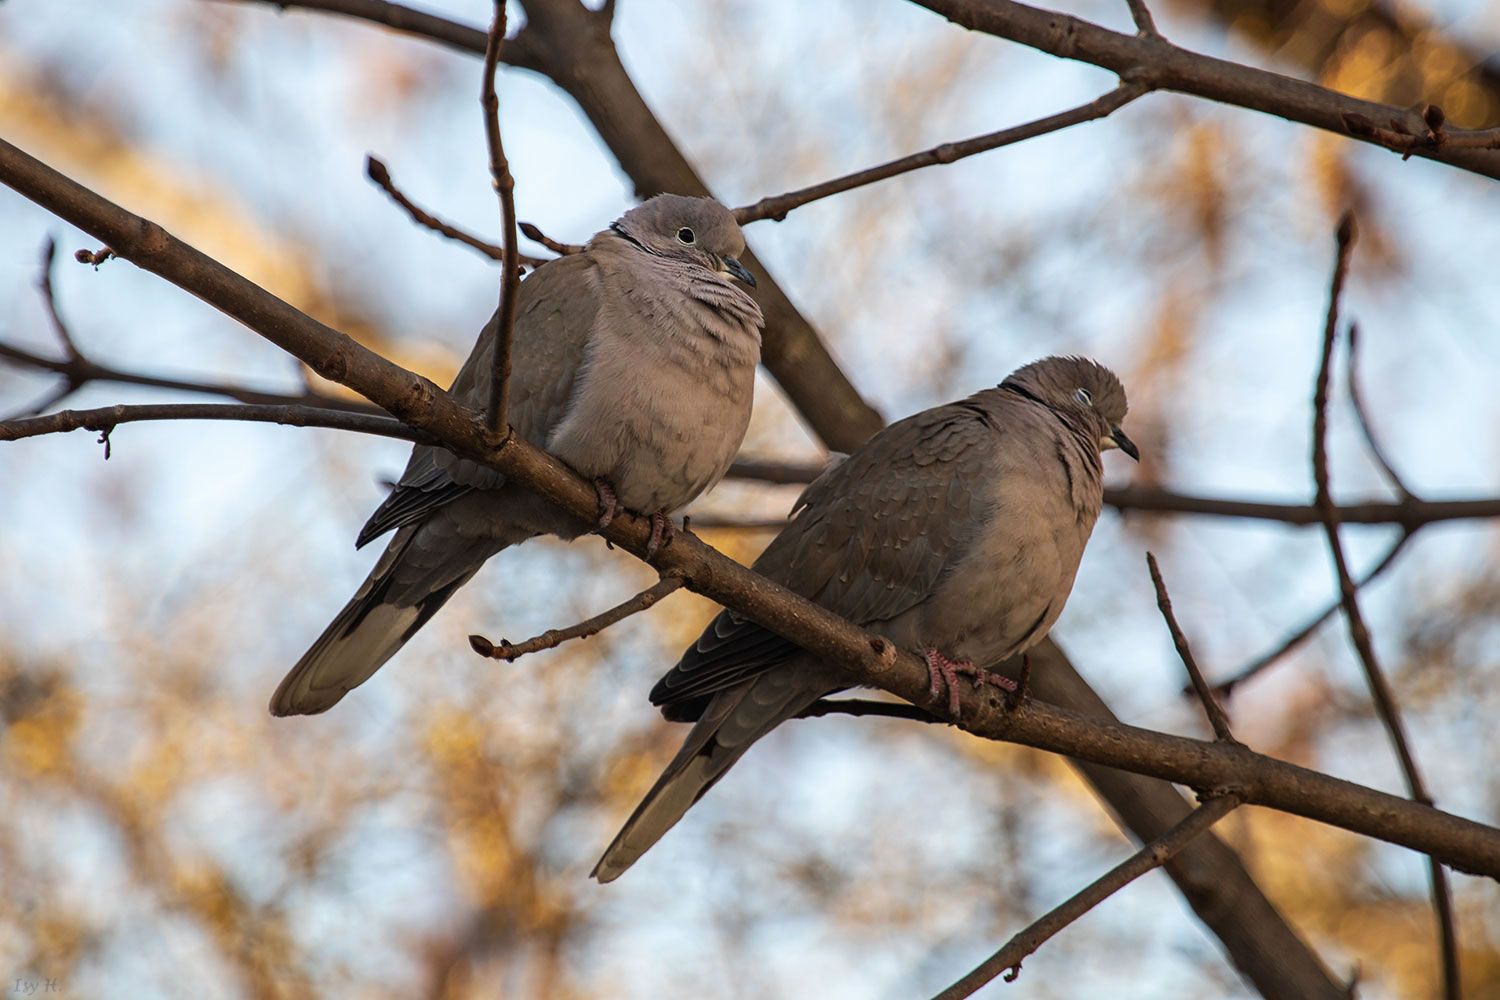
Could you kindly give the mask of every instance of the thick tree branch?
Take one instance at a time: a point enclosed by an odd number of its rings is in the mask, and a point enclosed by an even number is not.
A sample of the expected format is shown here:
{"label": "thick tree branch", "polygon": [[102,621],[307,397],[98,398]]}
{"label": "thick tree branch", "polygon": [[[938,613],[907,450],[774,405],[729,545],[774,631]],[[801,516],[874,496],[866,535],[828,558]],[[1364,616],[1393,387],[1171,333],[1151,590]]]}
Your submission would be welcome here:
{"label": "thick tree branch", "polygon": [[964,1000],[1003,973],[1006,982],[1014,981],[1019,974],[1022,961],[1053,936],[1139,877],[1163,865],[1240,804],[1241,800],[1237,792],[1226,792],[1210,798],[1172,829],[1143,847],[1135,854],[1014,936],[1002,948],[957,982],[935,996],[932,1000]]}
{"label": "thick tree branch", "polygon": [[[1425,135],[1430,128],[1419,111],[1360,100],[1311,83],[1186,50],[1155,36],[1122,34],[1069,15],[1033,7],[1010,0],[912,0],[964,27],[991,34],[1064,58],[1094,64],[1124,77],[1145,72],[1157,89],[1171,90],[1266,113],[1385,147],[1379,136],[1350,127],[1349,115],[1368,122],[1395,122],[1411,136]],[[1421,145],[1407,152],[1493,178],[1500,178],[1500,151],[1472,146],[1488,144],[1490,135],[1450,129],[1447,142]]]}
{"label": "thick tree branch", "polygon": [[[1338,578],[1342,604],[1352,642],[1365,673],[1375,706],[1392,742],[1412,799],[1427,805],[1433,804],[1410,747],[1400,712],[1399,704],[1378,660],[1369,631],[1358,603],[1356,586],[1349,571],[1339,535],[1339,517],[1331,499],[1326,442],[1331,359],[1337,333],[1340,298],[1347,273],[1355,232],[1353,216],[1344,214],[1337,231],[1337,257],[1332,279],[1313,404],[1314,411],[1312,465],[1316,488],[1316,500]],[[1450,889],[1446,875],[1437,857],[1429,857],[1429,871],[1434,907],[1439,923],[1444,989],[1446,1000],[1458,1000],[1460,988],[1457,945]]]}
{"label": "thick tree branch", "polygon": [[[305,315],[147,221],[134,216],[0,140],[0,179],[116,249],[116,253],[152,270],[231,315],[324,374],[366,396],[417,429],[431,433],[455,454],[490,466],[582,521],[591,522],[597,513],[595,488],[550,456],[513,436],[501,438],[487,431],[479,415],[439,389]],[[964,729],[984,738],[1003,739],[1208,790],[1232,786],[1246,789],[1246,802],[1277,808],[1429,854],[1459,869],[1500,878],[1500,831],[1414,802],[1256,754],[1238,745],[1193,740],[1100,721],[1034,701],[1011,709],[993,690],[961,690],[960,718]],[[737,564],[689,534],[680,532],[651,562],[660,572],[677,571],[692,589],[753,619],[814,654],[851,670],[851,682],[878,687],[935,713],[945,713],[944,698],[929,694],[929,673],[923,661]],[[634,555],[644,557],[651,534],[650,520],[622,513],[602,534]]]}

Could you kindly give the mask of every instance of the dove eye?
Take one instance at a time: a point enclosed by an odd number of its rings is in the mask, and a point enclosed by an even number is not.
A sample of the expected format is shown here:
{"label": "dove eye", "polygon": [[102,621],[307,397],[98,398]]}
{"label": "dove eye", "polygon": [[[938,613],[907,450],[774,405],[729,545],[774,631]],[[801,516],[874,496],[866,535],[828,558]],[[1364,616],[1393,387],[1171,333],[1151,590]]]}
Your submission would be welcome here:
{"label": "dove eye", "polygon": [[678,241],[685,246],[691,246],[695,244],[696,238],[692,229],[684,227],[678,230],[676,236]]}
{"label": "dove eye", "polygon": [[1079,388],[1075,390],[1074,397],[1077,401],[1085,405],[1092,405],[1091,394],[1085,389]]}

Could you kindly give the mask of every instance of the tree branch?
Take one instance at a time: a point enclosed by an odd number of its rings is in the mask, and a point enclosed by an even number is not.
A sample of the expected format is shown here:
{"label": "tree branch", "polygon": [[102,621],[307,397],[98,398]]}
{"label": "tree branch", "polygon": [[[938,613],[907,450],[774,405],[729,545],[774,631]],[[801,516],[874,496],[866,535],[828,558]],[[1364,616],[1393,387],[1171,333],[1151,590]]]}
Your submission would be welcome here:
{"label": "tree branch", "polygon": [[1126,0],[1129,9],[1137,29],[1137,37],[1163,38],[1154,21],[1153,16],[1143,0]]}
{"label": "tree branch", "polygon": [[[469,245],[494,261],[503,261],[505,252],[503,248],[487,242],[424,211],[395,186],[387,167],[382,161],[372,155],[366,155],[366,175],[378,186],[410,216],[413,221],[448,238]],[[527,266],[535,267],[543,263],[543,259],[519,254],[518,260]]]}
{"label": "tree branch", "polygon": [[528,238],[546,247],[559,255],[569,255],[579,253],[585,249],[583,245],[568,244],[553,240],[532,223],[522,221],[518,223],[519,230]]}
{"label": "tree branch", "polygon": [[[429,432],[457,456],[490,466],[586,524],[598,513],[595,489],[552,457],[516,437],[501,437],[486,430],[480,415],[424,379],[402,369],[298,311],[149,222],[128,213],[0,139],[0,180],[113,247],[118,253],[236,317],[319,372],[358,391],[416,429]],[[1232,744],[1199,741],[1100,721],[1035,701],[1010,709],[994,691],[960,690],[962,727],[980,737],[1007,740],[1204,789],[1244,787],[1247,802],[1276,808],[1426,853],[1463,870],[1500,878],[1500,830],[1423,805],[1264,756]],[[813,654],[851,670],[850,683],[876,686],[933,712],[944,712],[944,698],[931,696],[924,661],[737,564],[689,534],[680,532],[657,552],[652,563],[660,572],[677,571],[692,589],[752,619]],[[650,520],[627,513],[616,516],[603,537],[642,558],[652,533]]]}
{"label": "tree branch", "polygon": [[[1252,661],[1224,680],[1212,686],[1216,694],[1226,696],[1233,692],[1233,688],[1266,669],[1306,639],[1330,617],[1342,609],[1342,598],[1338,597],[1324,607],[1323,611],[1306,623],[1276,647]],[[1407,542],[1413,537],[1413,531],[1403,531],[1383,558],[1361,579],[1355,583],[1357,588],[1362,588],[1382,574],[1394,561]]]}
{"label": "tree branch", "polygon": [[1148,92],[1151,88],[1145,81],[1138,79],[1121,84],[1109,92],[1084,105],[1018,126],[961,141],[947,143],[873,167],[781,195],[763,198],[753,204],[734,209],[734,213],[741,225],[766,219],[782,222],[790,211],[812,202],[925,167],[952,163],[964,158],[1107,116]]}
{"label": "tree branch", "polygon": [[[1406,736],[1397,699],[1377,659],[1370,635],[1358,603],[1356,588],[1340,542],[1338,514],[1331,499],[1326,442],[1331,359],[1337,332],[1339,303],[1348,268],[1355,233],[1353,216],[1345,213],[1337,230],[1337,257],[1332,280],[1313,404],[1314,412],[1312,461],[1318,507],[1339,581],[1341,599],[1352,642],[1365,673],[1375,706],[1392,742],[1412,798],[1426,805],[1432,804]],[[1457,946],[1450,890],[1444,870],[1436,857],[1428,857],[1433,905],[1438,917],[1445,998],[1458,1000],[1460,987]]]}
{"label": "tree branch", "polygon": [[1176,621],[1169,596],[1154,555],[1148,551],[1147,556],[1148,567],[1155,590],[1159,609],[1165,620],[1177,651],[1189,676],[1190,682],[1197,694],[1217,739],[1222,741],[1235,742],[1227,717],[1206,682],[1191,652],[1187,638]]}
{"label": "tree branch", "polygon": [[[1392,121],[1412,135],[1426,134],[1428,126],[1418,111],[1364,101],[1307,82],[1186,50],[1157,37],[1118,33],[1073,16],[1032,7],[1012,0],[913,0],[923,6],[968,29],[989,33],[1063,58],[1090,63],[1112,71],[1124,78],[1133,73],[1146,73],[1158,89],[1171,90],[1269,114],[1381,146],[1387,145],[1375,135],[1362,132],[1349,125],[1349,115],[1359,116],[1368,121]],[[1418,146],[1411,153],[1493,178],[1500,178],[1500,153],[1488,148],[1473,148],[1475,141],[1487,145],[1490,135],[1455,129],[1445,143]]]}
{"label": "tree branch", "polygon": [[1057,933],[1139,877],[1161,866],[1240,804],[1242,800],[1237,792],[1231,791],[1214,795],[1165,834],[1141,848],[1138,852],[1011,938],[1002,948],[957,982],[935,996],[933,1000],[964,1000],[1003,973],[1006,982],[1013,982],[1019,974],[1022,961]]}
{"label": "tree branch", "polygon": [[202,403],[169,403],[165,404],[120,405],[83,410],[65,410],[41,416],[14,419],[0,422],[0,441],[12,441],[43,435],[83,429],[101,432],[106,438],[117,425],[146,421],[187,420],[215,420],[267,422],[291,426],[331,428],[424,443],[437,443],[432,436],[388,416],[335,410],[300,405],[211,404]]}
{"label": "tree branch", "polygon": [[1362,400],[1357,373],[1358,324],[1351,324],[1348,333],[1348,347],[1346,365],[1346,379],[1351,402],[1367,447],[1391,484],[1402,499],[1418,499],[1413,491],[1409,489],[1389,459],[1374,433],[1373,426]]}
{"label": "tree branch", "polygon": [[492,361],[490,392],[487,410],[488,425],[492,432],[508,432],[507,420],[512,362],[512,347],[520,274],[514,193],[514,183],[504,151],[498,120],[498,99],[495,81],[507,23],[506,0],[494,0],[494,19],[488,34],[483,66],[481,97],[492,182],[498,194],[501,210],[504,247],[496,340]]}
{"label": "tree branch", "polygon": [[502,638],[498,645],[480,634],[470,634],[469,639],[471,647],[481,656],[511,662],[528,653],[554,648],[571,639],[591,637],[623,619],[651,608],[664,597],[684,586],[683,576],[669,571],[654,585],[602,613],[570,627],[550,630],[517,644],[512,644]]}

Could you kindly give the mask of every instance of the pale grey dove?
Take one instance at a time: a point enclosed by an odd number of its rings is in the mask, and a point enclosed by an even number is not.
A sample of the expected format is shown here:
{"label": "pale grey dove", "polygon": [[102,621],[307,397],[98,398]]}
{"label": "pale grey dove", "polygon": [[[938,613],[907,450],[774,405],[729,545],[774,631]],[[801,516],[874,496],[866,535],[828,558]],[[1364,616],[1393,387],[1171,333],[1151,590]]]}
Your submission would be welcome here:
{"label": "pale grey dove", "polygon": [[[730,211],[712,200],[660,194],[632,210],[590,240],[583,252],[545,263],[519,284],[508,419],[524,439],[551,452],[598,485],[606,523],[618,505],[656,518],[653,544],[667,525],[665,517],[723,478],[747,430],[763,319],[756,302],[730,279],[754,285],[754,278],[738,261],[744,238]],[[491,469],[455,457],[445,449],[418,445],[396,487],[359,533],[357,547],[394,528],[395,536],[360,589],[280,684],[269,705],[273,715],[322,713],[375,673],[494,553],[543,533],[573,538],[591,527],[561,513]],[[449,391],[479,409],[487,403],[497,320],[491,318]]]}
{"label": "pale grey dove", "polygon": [[[935,696],[947,685],[950,711],[957,713],[957,673],[998,680],[981,669],[1022,652],[1044,637],[1062,610],[1103,500],[1101,451],[1118,446],[1135,459],[1138,451],[1119,427],[1128,409],[1124,389],[1111,371],[1087,359],[1053,356],[1017,370],[996,388],[916,414],[883,430],[808,487],[794,507],[794,518],[753,564],[756,571],[927,660]],[[818,699],[850,685],[846,670],[815,658],[774,633],[725,609],[650,693],[671,721],[696,721],[683,746],[604,854],[592,874],[604,883],[618,877],[683,816],[756,740]]]}

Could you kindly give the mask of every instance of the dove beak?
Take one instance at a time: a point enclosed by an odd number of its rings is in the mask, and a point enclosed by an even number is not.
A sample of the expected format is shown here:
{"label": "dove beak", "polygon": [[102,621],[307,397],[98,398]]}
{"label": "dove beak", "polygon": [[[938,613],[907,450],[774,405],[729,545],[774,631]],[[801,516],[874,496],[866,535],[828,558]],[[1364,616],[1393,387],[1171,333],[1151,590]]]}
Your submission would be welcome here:
{"label": "dove beak", "polygon": [[722,272],[740,280],[751,287],[756,287],[756,279],[749,270],[736,259],[732,257],[723,257],[722,262]]}
{"label": "dove beak", "polygon": [[1138,463],[1140,459],[1138,448],[1118,426],[1112,426],[1109,434],[1102,442],[1105,448],[1117,447]]}

